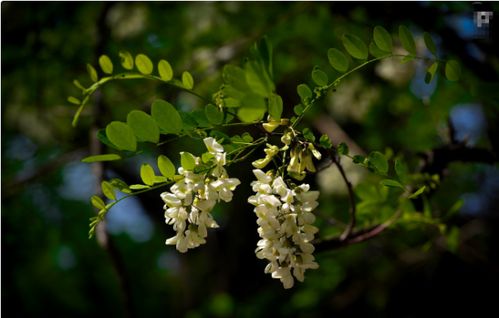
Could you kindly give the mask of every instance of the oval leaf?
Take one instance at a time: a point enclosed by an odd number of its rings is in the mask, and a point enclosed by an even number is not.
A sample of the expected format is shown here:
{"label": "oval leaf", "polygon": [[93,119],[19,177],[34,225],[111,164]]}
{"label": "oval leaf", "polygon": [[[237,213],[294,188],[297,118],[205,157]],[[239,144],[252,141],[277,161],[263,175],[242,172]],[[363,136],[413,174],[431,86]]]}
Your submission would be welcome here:
{"label": "oval leaf", "polygon": [[410,54],[415,55],[416,55],[416,47],[414,39],[412,34],[407,27],[406,27],[402,25],[399,28],[399,37],[402,45]]}
{"label": "oval leaf", "polygon": [[382,50],[373,42],[372,41],[369,45],[369,50],[370,54],[377,58],[378,58],[390,55],[390,52],[387,52]]}
{"label": "oval leaf", "polygon": [[183,123],[179,113],[174,106],[167,102],[163,100],[155,100],[152,105],[151,112],[152,116],[162,131],[167,134],[169,133],[174,134],[180,133],[183,127]]}
{"label": "oval leaf", "polygon": [[394,168],[397,175],[400,181],[405,182],[405,180],[407,180],[408,173],[408,169],[406,164],[401,160],[400,159],[396,159],[394,164]]}
{"label": "oval leaf", "polygon": [[138,54],[135,59],[135,62],[136,66],[140,73],[147,75],[151,74],[153,70],[153,64],[151,60],[146,55],[142,54]]}
{"label": "oval leaf", "polygon": [[135,185],[130,185],[129,189],[134,190],[140,190],[149,189],[150,187],[151,186],[140,184],[133,184]]}
{"label": "oval leaf", "polygon": [[192,76],[188,71],[184,71],[182,74],[182,83],[184,87],[188,89],[192,89],[194,85],[194,81]]}
{"label": "oval leaf", "polygon": [[429,51],[434,55],[438,54],[437,53],[437,49],[435,44],[430,34],[426,32],[425,31],[423,35],[425,44]]}
{"label": "oval leaf", "polygon": [[122,157],[116,154],[101,154],[103,155],[99,155],[89,156],[87,157],[82,159],[81,161],[85,163],[99,162],[104,161],[109,161],[120,160],[121,158]]}
{"label": "oval leaf", "polygon": [[97,195],[93,195],[91,198],[91,204],[96,208],[99,210],[105,210],[105,204],[103,200],[98,196]]}
{"label": "oval leaf", "polygon": [[110,142],[115,145],[118,149],[122,150],[135,151],[137,144],[136,138],[132,129],[126,124],[118,121],[114,121],[107,125],[106,130],[106,135]]}
{"label": "oval leaf", "polygon": [[68,102],[76,105],[80,105],[81,104],[80,100],[72,96],[69,96],[67,99]]}
{"label": "oval leaf", "polygon": [[421,187],[415,192],[408,197],[410,199],[416,198],[417,197],[422,194],[425,190],[426,186],[423,186]]}
{"label": "oval leaf", "polygon": [[374,43],[375,43],[377,47],[383,51],[388,52],[392,52],[393,45],[392,42],[392,38],[389,32],[384,28],[380,26],[376,26],[374,29],[373,34]]}
{"label": "oval leaf", "polygon": [[127,70],[132,70],[134,65],[134,61],[132,56],[129,52],[125,51],[121,51],[120,50],[119,55],[121,59],[121,65]]}
{"label": "oval leaf", "polygon": [[175,167],[169,158],[163,155],[160,155],[157,160],[158,167],[162,175],[169,179],[173,178],[175,174]]}
{"label": "oval leaf", "polygon": [[355,35],[351,34],[347,34],[343,35],[342,40],[344,46],[347,52],[353,57],[357,59],[363,60],[367,58],[368,56],[368,49],[366,45],[360,38]]}
{"label": "oval leaf", "polygon": [[138,141],[147,141],[155,143],[159,143],[159,134],[160,136],[159,128],[155,120],[148,114],[142,111],[136,110],[130,112],[127,116],[127,125],[131,127]]}
{"label": "oval leaf", "polygon": [[300,97],[302,101],[304,101],[311,98],[312,96],[312,92],[310,88],[305,84],[299,84],[297,87],[297,92]]}
{"label": "oval leaf", "polygon": [[159,61],[158,66],[158,71],[161,79],[165,81],[170,81],[173,77],[173,71],[171,66],[169,62],[163,59]]}
{"label": "oval leaf", "polygon": [[385,179],[380,181],[380,184],[387,187],[391,187],[404,189],[404,187],[398,181],[391,179]]}
{"label": "oval leaf", "polygon": [[315,83],[319,86],[324,86],[328,85],[328,81],[329,81],[327,74],[321,70],[317,69],[315,69],[312,73],[312,78]]}
{"label": "oval leaf", "polygon": [[181,158],[181,164],[182,168],[188,171],[192,171],[195,168],[196,164],[196,160],[195,156],[188,152],[180,152]]}
{"label": "oval leaf", "polygon": [[116,197],[114,192],[114,188],[112,184],[107,181],[102,181],[101,186],[102,192],[108,199],[112,200],[116,200]]}
{"label": "oval leaf", "polygon": [[141,165],[140,174],[140,176],[144,184],[151,186],[154,184],[155,177],[155,173],[151,165],[145,163]]}
{"label": "oval leaf", "polygon": [[85,66],[87,67],[87,71],[90,77],[90,78],[93,82],[97,82],[98,80],[98,78],[97,73],[95,69],[92,65],[88,64]]}
{"label": "oval leaf", "polygon": [[434,62],[428,69],[426,74],[425,77],[425,83],[429,84],[433,79],[438,69],[438,62]]}
{"label": "oval leaf", "polygon": [[112,62],[108,56],[106,55],[101,55],[98,61],[101,68],[104,73],[108,74],[112,74],[113,70],[113,66]]}
{"label": "oval leaf", "polygon": [[273,120],[280,120],[281,118],[282,113],[283,109],[283,102],[281,96],[280,96],[276,94],[271,94],[269,98],[269,109],[268,111]]}
{"label": "oval leaf", "polygon": [[461,73],[460,64],[455,60],[449,60],[446,64],[445,68],[445,72],[446,78],[450,81],[455,81],[459,80]]}
{"label": "oval leaf", "polygon": [[210,123],[214,124],[215,125],[219,125],[223,123],[224,115],[224,113],[217,107],[211,104],[207,104],[204,109],[206,117]]}
{"label": "oval leaf", "polygon": [[331,66],[338,71],[342,73],[346,72],[348,70],[349,64],[348,58],[346,56],[343,52],[335,48],[330,48],[328,51],[328,59]]}
{"label": "oval leaf", "polygon": [[377,172],[384,175],[388,172],[388,162],[385,156],[381,153],[377,151],[376,151],[369,153],[368,159],[369,161]]}

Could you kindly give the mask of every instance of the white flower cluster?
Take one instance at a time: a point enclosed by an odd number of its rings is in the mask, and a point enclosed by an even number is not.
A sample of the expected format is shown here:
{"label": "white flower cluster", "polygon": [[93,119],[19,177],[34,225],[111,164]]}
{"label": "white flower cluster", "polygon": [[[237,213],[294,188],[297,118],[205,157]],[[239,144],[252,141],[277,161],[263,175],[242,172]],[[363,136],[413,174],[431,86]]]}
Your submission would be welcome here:
{"label": "white flower cluster", "polygon": [[[226,163],[226,154],[223,147],[213,138],[204,138],[204,142],[215,163],[215,167],[210,172],[196,173],[180,167],[177,172],[184,177],[176,182],[170,189],[171,192],[165,192],[160,195],[165,203],[165,219],[166,223],[172,225],[177,234],[166,240],[166,245],[176,245],[177,250],[185,253],[188,249],[197,247],[206,242],[207,232],[207,228],[217,228],[218,225],[210,213],[217,202],[221,200],[228,202],[232,200],[233,192],[240,183],[239,179],[235,178],[229,178],[224,167]],[[195,159],[197,166],[202,161],[197,156]]]}
{"label": "white flower cluster", "polygon": [[308,184],[303,184],[292,189],[288,188],[282,177],[274,177],[265,173],[261,170],[257,169],[253,171],[257,179],[251,183],[253,190],[256,194],[248,199],[249,203],[256,206],[254,210],[258,218],[257,223],[259,225],[258,232],[261,238],[257,245],[256,252],[257,258],[266,259],[270,262],[265,269],[265,273],[271,273],[273,278],[280,279],[285,288],[291,288],[294,283],[293,275],[299,281],[303,281],[305,270],[319,268],[313,255],[314,247],[311,243],[318,230],[313,224],[315,217],[312,212],[318,205],[317,200],[319,195],[319,191],[309,191],[310,187]]}

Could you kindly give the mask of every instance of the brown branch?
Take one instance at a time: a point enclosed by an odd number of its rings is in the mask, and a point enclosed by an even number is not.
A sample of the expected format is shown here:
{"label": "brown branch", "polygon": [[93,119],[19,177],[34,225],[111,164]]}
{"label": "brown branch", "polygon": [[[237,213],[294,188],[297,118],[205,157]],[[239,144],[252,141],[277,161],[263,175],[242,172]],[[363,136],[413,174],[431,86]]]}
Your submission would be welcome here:
{"label": "brown branch", "polygon": [[345,239],[341,239],[341,236],[330,239],[325,240],[321,240],[314,243],[316,252],[322,252],[337,249],[346,246],[366,241],[373,238],[378,236],[391,226],[391,225],[397,221],[401,214],[401,210],[399,208],[394,214],[391,218],[382,223],[370,228],[361,230],[353,233]]}

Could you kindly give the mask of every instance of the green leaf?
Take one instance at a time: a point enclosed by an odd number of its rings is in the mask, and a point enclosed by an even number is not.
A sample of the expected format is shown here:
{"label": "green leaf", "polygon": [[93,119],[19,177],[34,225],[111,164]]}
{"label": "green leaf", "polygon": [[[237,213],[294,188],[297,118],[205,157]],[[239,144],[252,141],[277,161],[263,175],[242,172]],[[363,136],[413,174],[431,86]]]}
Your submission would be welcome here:
{"label": "green leaf", "polygon": [[423,186],[421,187],[407,198],[412,199],[417,197],[423,193],[425,191],[426,187],[427,186]]}
{"label": "green leaf", "polygon": [[403,185],[398,182],[398,181],[391,179],[385,179],[380,181],[380,184],[387,187],[399,188],[404,189]]}
{"label": "green leaf", "polygon": [[112,74],[113,72],[113,66],[112,62],[108,56],[106,55],[101,55],[98,61],[101,68],[104,73],[108,74]]}
{"label": "green leaf", "polygon": [[87,64],[86,67],[87,67],[87,71],[90,77],[91,81],[96,82],[98,81],[97,71],[95,69],[91,64]]}
{"label": "green leaf", "polygon": [[369,45],[369,50],[370,54],[377,58],[378,58],[390,55],[390,53],[382,50],[373,42],[372,41]]}
{"label": "green leaf", "polygon": [[316,69],[312,71],[312,78],[315,83],[319,86],[324,86],[328,85],[328,81],[329,81],[328,77],[326,73],[318,69]]}
{"label": "green leaf", "polygon": [[450,230],[448,232],[446,238],[447,247],[451,252],[455,253],[458,251],[459,247],[459,237],[460,231],[458,227],[456,226],[452,226]]}
{"label": "green leaf", "polygon": [[300,104],[295,106],[294,106],[293,110],[296,115],[298,116],[302,114],[304,110],[304,106]]}
{"label": "green leaf", "polygon": [[114,178],[110,180],[111,185],[116,188],[120,191],[124,193],[129,193],[131,192],[127,184],[122,180],[117,178]]}
{"label": "green leaf", "polygon": [[267,97],[274,91],[275,87],[274,83],[270,78],[264,66],[260,63],[256,61],[247,61],[244,66],[245,77],[248,86],[254,93],[263,97]]}
{"label": "green leaf", "polygon": [[141,165],[140,174],[140,176],[144,184],[151,186],[154,184],[155,174],[154,169],[149,164],[145,163]]}
{"label": "green leaf", "polygon": [[342,73],[346,72],[347,71],[349,66],[349,62],[347,56],[341,51],[335,48],[330,48],[328,51],[328,59],[331,66],[338,71]]}
{"label": "green leaf", "polygon": [[337,153],[340,155],[347,155],[349,154],[349,150],[348,145],[342,142],[337,147]]}
{"label": "green leaf", "polygon": [[184,169],[188,171],[192,171],[195,168],[196,164],[196,160],[195,156],[188,152],[180,152],[181,160],[181,165],[183,168]]}
{"label": "green leaf", "polygon": [[112,184],[110,182],[106,181],[102,181],[101,184],[102,193],[109,199],[112,200],[116,200],[116,197],[114,192],[114,188]]}
{"label": "green leaf", "polygon": [[134,65],[134,61],[132,56],[129,52],[125,51],[121,51],[120,50],[119,55],[121,59],[121,65],[127,70],[132,70]]}
{"label": "green leaf", "polygon": [[253,122],[261,120],[264,116],[266,112],[266,108],[239,108],[237,114],[239,119],[243,122]]}
{"label": "green leaf", "polygon": [[428,69],[425,75],[425,83],[429,84],[433,79],[438,69],[438,62],[434,62]]}
{"label": "green leaf", "polygon": [[374,43],[383,51],[391,53],[393,48],[392,39],[391,35],[390,34],[386,29],[381,26],[377,26],[374,28],[373,35]]}
{"label": "green leaf", "polygon": [[332,148],[332,143],[329,137],[325,134],[324,134],[320,137],[319,142],[319,144],[326,149],[328,149]]}
{"label": "green leaf", "polygon": [[401,43],[405,50],[407,50],[410,54],[415,55],[416,55],[416,47],[414,39],[412,34],[406,26],[402,25],[399,28],[399,36]]}
{"label": "green leaf", "polygon": [[437,49],[435,44],[430,34],[426,32],[424,32],[423,35],[425,44],[428,49],[432,54],[436,56],[437,53]]}
{"label": "green leaf", "polygon": [[210,123],[214,124],[215,125],[219,125],[223,123],[224,115],[223,111],[222,111],[217,107],[211,104],[207,104],[204,109],[206,117]]}
{"label": "green leaf", "polygon": [[182,74],[182,83],[185,88],[189,89],[189,90],[193,88],[194,84],[194,81],[192,76],[188,71],[184,71]]}
{"label": "green leaf", "polygon": [[312,92],[308,85],[304,84],[299,84],[297,87],[297,92],[303,102],[311,98],[312,96]]}
{"label": "green leaf", "polygon": [[461,73],[461,71],[460,64],[455,60],[448,60],[445,66],[445,72],[446,78],[450,81],[458,81],[460,77]]}
{"label": "green leaf", "polygon": [[396,159],[394,165],[394,169],[400,181],[405,182],[407,179],[408,173],[408,169],[406,164],[400,159]]}
{"label": "green leaf", "polygon": [[151,112],[152,116],[157,123],[161,130],[165,133],[177,134],[180,133],[183,127],[183,123],[179,113],[174,106],[167,102],[159,99],[154,101],[151,108]]}
{"label": "green leaf", "polygon": [[381,174],[386,175],[388,171],[388,162],[385,156],[381,153],[377,151],[374,151],[370,153],[368,157],[369,163],[371,163],[375,170]]}
{"label": "green leaf", "polygon": [[134,190],[140,190],[149,189],[150,187],[151,186],[140,184],[133,184],[135,185],[130,185],[129,189]]}
{"label": "green leaf", "polygon": [[158,71],[161,79],[165,81],[170,81],[173,77],[173,71],[171,66],[169,62],[163,59],[159,61],[158,66]]}
{"label": "green leaf", "polygon": [[105,210],[106,206],[103,200],[98,196],[97,195],[93,195],[90,200],[92,205],[99,210]]}
{"label": "green leaf", "polygon": [[115,145],[118,149],[123,150],[135,151],[137,146],[136,138],[132,129],[126,124],[118,121],[114,121],[106,126],[106,135],[110,142]]}
{"label": "green leaf", "polygon": [[130,112],[127,116],[127,123],[131,128],[136,136],[138,141],[147,141],[155,143],[158,143],[159,141],[160,134],[158,125],[154,119],[148,114],[142,111],[135,110]]}
{"label": "green leaf", "polygon": [[153,70],[153,64],[149,57],[143,54],[138,54],[135,58],[135,64],[140,73],[147,75],[151,74]]}
{"label": "green leaf", "polygon": [[84,87],[83,86],[79,81],[75,79],[73,82],[74,85],[78,88],[84,92],[86,91],[86,88]]}
{"label": "green leaf", "polygon": [[358,164],[364,164],[366,158],[364,156],[360,155],[354,155],[352,161],[353,159],[353,163]]}
{"label": "green leaf", "polygon": [[271,117],[275,120],[280,120],[283,110],[283,102],[281,96],[278,95],[273,93],[269,97],[269,101],[268,111]]}
{"label": "green leaf", "polygon": [[357,59],[362,60],[366,59],[368,56],[368,49],[366,45],[360,38],[355,35],[351,34],[347,34],[343,35],[342,40],[344,46],[347,52],[353,57]]}
{"label": "green leaf", "polygon": [[163,155],[159,155],[157,161],[158,167],[162,175],[169,179],[172,179],[175,174],[175,167],[174,165],[169,158]]}
{"label": "green leaf", "polygon": [[76,105],[80,105],[81,103],[82,102],[78,99],[72,96],[69,96],[67,99],[68,102]]}
{"label": "green leaf", "polygon": [[313,133],[309,128],[305,128],[303,131],[303,135],[305,139],[311,142],[315,142],[315,137]]}
{"label": "green leaf", "polygon": [[83,158],[81,161],[85,163],[89,163],[105,161],[109,161],[120,160],[121,158],[122,157],[116,154],[101,154],[103,155],[98,155],[90,156]]}

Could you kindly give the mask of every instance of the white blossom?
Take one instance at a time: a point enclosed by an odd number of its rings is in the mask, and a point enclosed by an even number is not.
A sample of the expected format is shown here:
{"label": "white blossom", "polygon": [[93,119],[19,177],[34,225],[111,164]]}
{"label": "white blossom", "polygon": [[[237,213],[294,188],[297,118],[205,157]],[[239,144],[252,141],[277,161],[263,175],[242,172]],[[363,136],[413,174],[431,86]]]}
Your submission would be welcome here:
{"label": "white blossom", "polygon": [[[207,229],[212,228],[217,228],[218,224],[212,217],[211,212],[217,202],[221,200],[225,202],[230,202],[233,196],[233,192],[240,182],[237,178],[229,178],[224,167],[226,164],[226,154],[223,147],[214,138],[210,137],[204,139],[205,145],[216,166],[208,172],[198,173],[179,167],[177,172],[183,177],[170,187],[170,191],[161,193],[161,197],[165,203],[164,207],[165,213],[165,222],[173,227],[177,234],[165,241],[166,245],[175,245],[178,251],[183,252],[196,247],[206,242],[207,233]],[[196,164],[199,165],[201,161],[200,158],[196,158]]]}
{"label": "white blossom", "polygon": [[257,216],[258,231],[260,238],[255,251],[257,257],[270,261],[265,269],[265,273],[271,273],[272,277],[280,280],[285,288],[291,288],[294,284],[294,277],[299,281],[304,281],[304,274],[307,269],[314,269],[319,268],[313,255],[314,249],[312,242],[318,230],[312,223],[316,220],[312,212],[318,205],[317,200],[319,195],[319,191],[310,191],[310,186],[306,183],[291,189],[281,177],[274,177],[256,168],[253,172],[258,180],[251,182],[252,189],[256,194],[249,198],[248,202],[255,206],[254,211]]}

